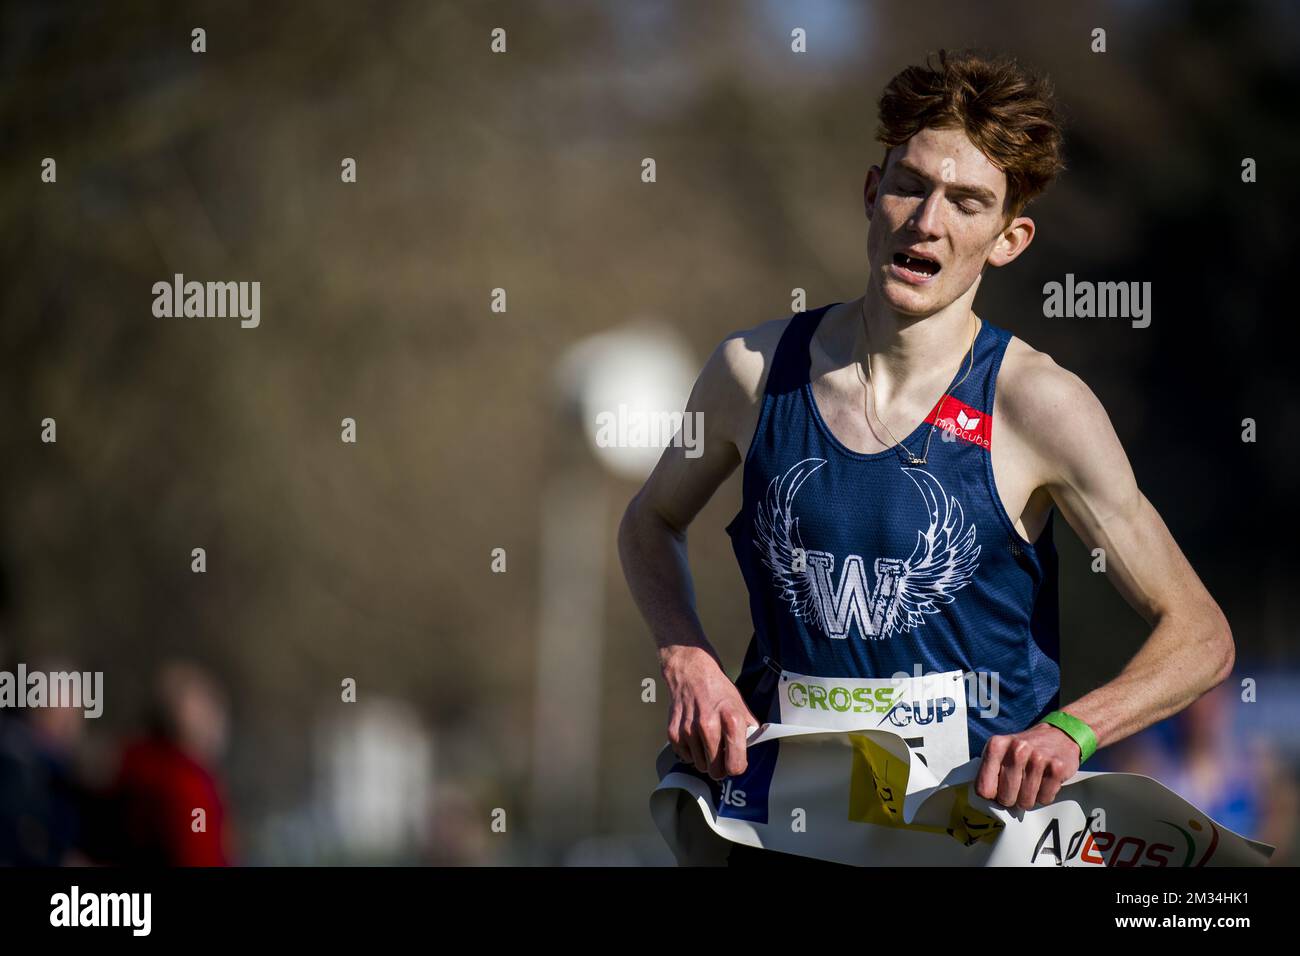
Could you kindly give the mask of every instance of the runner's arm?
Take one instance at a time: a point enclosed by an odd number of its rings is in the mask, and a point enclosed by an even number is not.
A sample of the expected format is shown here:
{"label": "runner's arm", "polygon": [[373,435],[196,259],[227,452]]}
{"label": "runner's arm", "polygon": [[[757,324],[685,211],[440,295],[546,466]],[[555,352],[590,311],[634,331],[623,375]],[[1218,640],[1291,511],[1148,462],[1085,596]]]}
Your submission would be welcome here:
{"label": "runner's arm", "polygon": [[1153,630],[1120,675],[1062,709],[1090,724],[1101,747],[1116,742],[1178,712],[1227,678],[1235,660],[1234,641],[1223,613],[1196,574],[1153,505],[1139,490],[1131,467],[1108,416],[1096,395],[1075,375],[1043,356],[1017,383],[1016,391],[1032,400],[1011,403],[1015,426],[1033,450],[1053,501],[1089,550],[1103,549],[1106,577]]}
{"label": "runner's arm", "polygon": [[695,607],[695,594],[687,556],[687,528],[702,508],[741,461],[734,436],[755,406],[756,372],[761,375],[762,356],[753,352],[740,335],[725,339],[710,356],[693,389],[685,413],[701,415],[701,443],[696,450],[669,444],[646,482],[626,509],[618,533],[619,552],[629,588],[658,648],[659,661],[672,697],[668,737],[680,757],[717,777],[744,771],[746,726],[757,722],[726,675],[721,660],[705,635]]}
{"label": "runner's arm", "polygon": [[[1146,641],[1117,677],[1061,708],[1090,725],[1100,746],[1107,746],[1179,711],[1229,676],[1235,657],[1233,639],[1226,619],[1183,555],[1160,516],[1139,489],[1131,467],[1106,412],[1092,391],[1077,377],[1039,353],[1017,375],[1008,376],[999,424],[1027,454],[1042,486],[1090,551],[1101,548],[1109,581],[1152,628]],[[985,747],[975,785],[977,795],[1026,810],[1053,802],[1061,786],[1078,770],[1081,753],[1072,738],[1051,725],[1041,723],[1018,733],[992,736]]]}

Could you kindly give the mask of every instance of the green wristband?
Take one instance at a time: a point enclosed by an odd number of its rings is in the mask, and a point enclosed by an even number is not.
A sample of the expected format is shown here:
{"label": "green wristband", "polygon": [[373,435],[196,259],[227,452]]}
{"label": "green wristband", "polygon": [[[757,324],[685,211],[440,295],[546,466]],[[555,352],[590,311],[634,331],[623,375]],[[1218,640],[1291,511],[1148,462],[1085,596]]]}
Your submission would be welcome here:
{"label": "green wristband", "polygon": [[1074,740],[1080,749],[1080,764],[1089,759],[1096,751],[1098,744],[1097,737],[1087,723],[1063,711],[1057,710],[1047,715],[1042,721],[1061,730]]}

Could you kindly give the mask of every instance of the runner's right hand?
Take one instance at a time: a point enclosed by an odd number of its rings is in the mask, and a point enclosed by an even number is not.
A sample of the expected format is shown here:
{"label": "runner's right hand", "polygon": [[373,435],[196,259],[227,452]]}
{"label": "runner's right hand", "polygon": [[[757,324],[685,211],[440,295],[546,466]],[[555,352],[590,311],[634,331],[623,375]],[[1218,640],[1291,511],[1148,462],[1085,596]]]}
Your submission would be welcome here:
{"label": "runner's right hand", "polygon": [[746,705],[736,687],[723,671],[715,657],[701,648],[678,646],[663,659],[663,671],[671,696],[667,737],[679,759],[716,780],[743,773],[747,766],[746,741],[749,729],[760,724]]}

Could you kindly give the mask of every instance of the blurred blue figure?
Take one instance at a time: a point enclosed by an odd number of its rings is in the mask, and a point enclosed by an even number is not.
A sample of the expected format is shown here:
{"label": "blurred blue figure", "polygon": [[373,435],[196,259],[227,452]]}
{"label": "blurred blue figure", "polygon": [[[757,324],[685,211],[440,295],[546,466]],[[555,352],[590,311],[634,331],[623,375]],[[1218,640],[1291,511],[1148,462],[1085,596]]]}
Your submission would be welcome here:
{"label": "blurred blue figure", "polygon": [[56,866],[77,862],[84,795],[73,768],[72,743],[78,735],[81,714],[64,707],[0,715],[0,866]]}
{"label": "blurred blue figure", "polygon": [[1280,764],[1271,746],[1259,734],[1247,731],[1239,709],[1248,705],[1238,701],[1235,682],[1229,680],[1212,690],[1183,711],[1102,752],[1083,769],[1138,773],[1154,778],[1205,812],[1215,821],[1240,834],[1276,845],[1275,864],[1287,856],[1294,826],[1295,787],[1289,769]]}

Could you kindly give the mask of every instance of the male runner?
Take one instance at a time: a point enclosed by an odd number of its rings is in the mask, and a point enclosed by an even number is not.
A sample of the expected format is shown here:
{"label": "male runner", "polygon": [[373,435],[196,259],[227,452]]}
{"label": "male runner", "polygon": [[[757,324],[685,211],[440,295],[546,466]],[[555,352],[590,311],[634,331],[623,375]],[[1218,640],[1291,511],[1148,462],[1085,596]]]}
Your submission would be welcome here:
{"label": "male runner", "polygon": [[[731,334],[714,350],[692,391],[686,411],[703,413],[703,454],[695,459],[670,446],[624,515],[618,542],[629,587],[651,629],[672,700],[667,737],[680,760],[718,780],[747,770],[746,731],[766,721],[861,721],[859,700],[884,711],[890,675],[939,674],[969,687],[972,672],[996,682],[999,707],[982,708],[961,693],[936,710],[933,698],[910,697],[898,725],[922,732],[912,742],[941,773],[982,753],[975,789],[984,798],[1025,809],[1049,803],[1088,755],[1183,709],[1229,675],[1235,658],[1230,627],[1136,481],[1106,412],[1085,383],[1043,353],[971,311],[986,265],[1006,266],[1028,249],[1037,228],[1023,209],[1062,169],[1060,132],[1049,82],[1007,58],[940,52],[937,65],[912,66],[891,79],[879,103],[884,159],[868,171],[864,192],[869,273],[864,295]],[[1107,577],[1153,630],[1120,675],[1061,709],[1052,508],[1058,508],[1089,549],[1103,548]],[[748,588],[755,632],[736,684],[729,681],[695,614],[685,530],[720,484],[743,462],[743,505],[728,529]],[[955,734],[951,718],[953,705],[965,714]]]}

